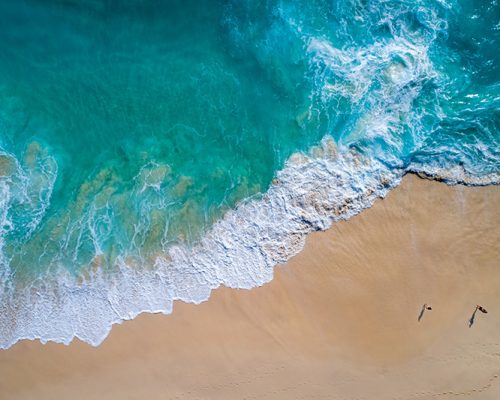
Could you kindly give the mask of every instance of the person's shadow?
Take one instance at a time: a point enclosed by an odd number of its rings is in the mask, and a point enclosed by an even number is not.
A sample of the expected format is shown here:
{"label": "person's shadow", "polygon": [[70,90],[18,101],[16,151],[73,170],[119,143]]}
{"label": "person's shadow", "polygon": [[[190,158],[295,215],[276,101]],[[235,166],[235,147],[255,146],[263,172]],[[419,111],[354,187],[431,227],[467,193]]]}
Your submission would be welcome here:
{"label": "person's shadow", "polygon": [[470,329],[474,323],[475,319],[475,316],[477,312],[478,308],[476,308],[473,313],[471,317],[468,322],[469,322],[468,326],[469,326]]}
{"label": "person's shadow", "polygon": [[418,317],[418,321],[419,323],[422,318],[424,314],[427,307],[427,304],[424,304],[422,307],[422,308]]}

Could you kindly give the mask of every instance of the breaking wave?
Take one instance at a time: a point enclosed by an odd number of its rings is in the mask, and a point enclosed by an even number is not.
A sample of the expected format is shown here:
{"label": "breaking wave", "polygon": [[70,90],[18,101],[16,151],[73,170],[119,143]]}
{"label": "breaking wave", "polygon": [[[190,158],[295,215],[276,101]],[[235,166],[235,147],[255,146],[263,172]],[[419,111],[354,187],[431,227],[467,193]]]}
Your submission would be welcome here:
{"label": "breaking wave", "polygon": [[[482,7],[454,1],[336,2],[297,1],[289,4],[268,0],[261,9],[252,2],[229,1],[204,11],[189,1],[154,10],[141,2],[130,2],[131,6],[75,6],[44,14],[44,7],[26,10],[14,2],[7,8],[4,23],[41,16],[42,26],[20,32],[12,25],[0,47],[12,56],[1,63],[0,110],[0,348],[7,348],[23,338],[68,343],[76,337],[95,346],[102,342],[113,325],[145,312],[170,314],[174,300],[201,303],[219,286],[249,289],[271,281],[274,267],[301,251],[306,235],[359,213],[394,188],[407,172],[452,184],[483,185],[500,183],[499,92],[495,39],[499,36],[498,22],[492,19],[494,4]],[[54,46],[40,56],[37,29],[54,29]],[[70,16],[79,27],[68,35],[67,26],[57,24]],[[51,20],[58,12],[66,18]]]}

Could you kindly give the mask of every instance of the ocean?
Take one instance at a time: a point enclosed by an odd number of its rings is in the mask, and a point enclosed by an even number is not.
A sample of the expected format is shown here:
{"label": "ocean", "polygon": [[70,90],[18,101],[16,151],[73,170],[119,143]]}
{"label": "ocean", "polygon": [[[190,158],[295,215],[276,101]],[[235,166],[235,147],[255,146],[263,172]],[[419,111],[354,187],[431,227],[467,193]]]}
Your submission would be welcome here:
{"label": "ocean", "polygon": [[272,280],[273,268],[301,250],[306,234],[357,214],[396,187],[405,173],[412,172],[451,184],[484,185],[500,183],[500,55],[500,7],[497,0],[387,0],[206,1],[4,0],[1,5],[0,60],[0,348],[7,348],[22,338],[68,343],[76,337],[96,346],[104,340],[113,324],[146,312],[171,313],[173,301],[203,302],[217,286],[252,288]]}

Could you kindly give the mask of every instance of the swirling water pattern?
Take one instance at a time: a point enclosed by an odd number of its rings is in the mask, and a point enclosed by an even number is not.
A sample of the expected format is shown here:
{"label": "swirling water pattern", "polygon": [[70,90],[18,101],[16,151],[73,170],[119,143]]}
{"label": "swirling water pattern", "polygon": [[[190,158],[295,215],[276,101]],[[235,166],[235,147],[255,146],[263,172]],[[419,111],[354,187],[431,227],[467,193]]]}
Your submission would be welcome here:
{"label": "swirling water pattern", "polygon": [[104,339],[112,324],[145,311],[169,313],[174,299],[203,302],[217,285],[249,288],[271,280],[273,266],[299,251],[307,233],[359,212],[396,185],[405,172],[412,171],[436,177],[451,183],[496,184],[500,178],[498,48],[500,32],[500,6],[494,1],[395,1],[373,0],[327,1],[168,1],[36,1],[4,1],[0,49],[0,346],[7,347],[24,337],[69,342],[75,335],[95,345]]}

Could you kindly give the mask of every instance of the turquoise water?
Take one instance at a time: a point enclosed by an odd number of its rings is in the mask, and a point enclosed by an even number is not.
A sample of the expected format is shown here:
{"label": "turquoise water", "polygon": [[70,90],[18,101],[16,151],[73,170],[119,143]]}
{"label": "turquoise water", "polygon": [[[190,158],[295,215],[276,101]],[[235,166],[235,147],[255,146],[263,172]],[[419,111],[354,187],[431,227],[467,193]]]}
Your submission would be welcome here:
{"label": "turquoise water", "polygon": [[[143,257],[169,243],[181,240],[192,242],[226,210],[242,199],[266,189],[276,169],[280,168],[293,150],[306,148],[321,138],[322,133],[300,129],[293,117],[307,106],[307,98],[286,88],[279,90],[253,59],[243,63],[232,55],[229,27],[224,25],[225,5],[214,2],[211,7],[200,7],[199,2],[109,2],[100,2],[81,5],[77,2],[42,3],[14,1],[0,17],[3,26],[9,27],[1,37],[0,98],[2,113],[1,144],[3,151],[16,157],[26,174],[41,174],[43,169],[56,180],[50,199],[40,196],[38,183],[26,183],[32,199],[11,202],[10,218],[14,228],[7,233],[6,253],[15,272],[46,268],[57,261],[75,272],[89,263],[97,251],[113,257],[125,252]],[[49,185],[49,178],[44,177],[43,187]]]}
{"label": "turquoise water", "polygon": [[[42,282],[53,289],[61,272],[77,280],[98,268],[113,272],[120,262],[140,271],[154,269],[156,257],[178,246],[195,247],[220,219],[244,199],[261,199],[293,153],[306,152],[326,136],[332,138],[341,154],[354,151],[400,177],[406,171],[424,172],[451,181],[477,184],[498,183],[500,164],[499,106],[500,102],[499,64],[500,6],[494,1],[270,1],[4,1],[0,15],[0,274],[4,310],[10,314],[17,303],[15,286]],[[24,336],[44,337],[43,331]],[[352,169],[352,177],[365,175]]]}

